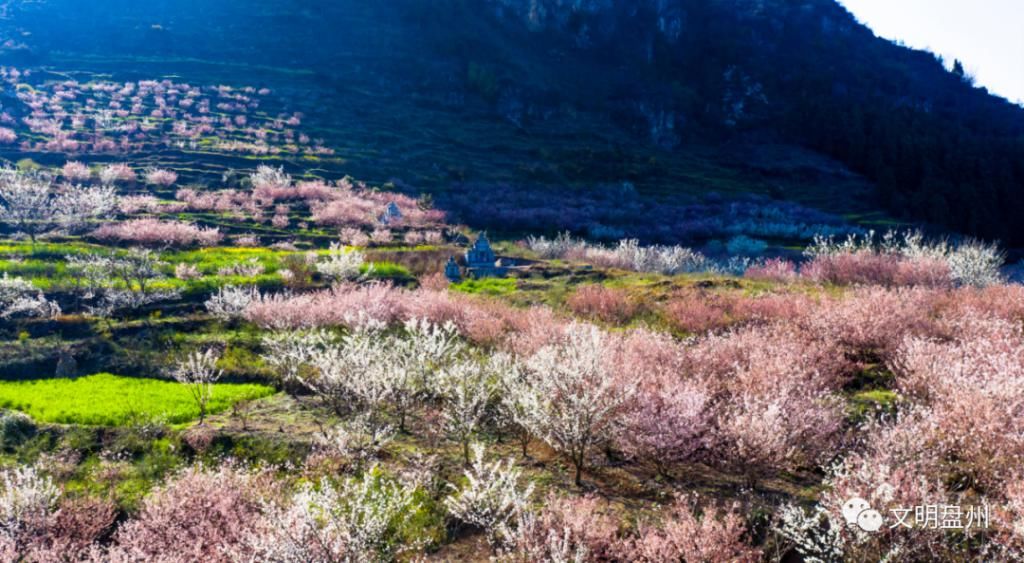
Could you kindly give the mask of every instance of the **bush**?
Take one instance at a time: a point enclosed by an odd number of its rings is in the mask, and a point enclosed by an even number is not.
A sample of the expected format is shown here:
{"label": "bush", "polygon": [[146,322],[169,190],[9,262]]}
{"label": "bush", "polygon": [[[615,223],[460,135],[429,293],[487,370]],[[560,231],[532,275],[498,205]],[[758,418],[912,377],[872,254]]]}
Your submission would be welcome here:
{"label": "bush", "polygon": [[567,305],[577,315],[610,323],[622,324],[628,321],[637,314],[640,306],[623,290],[617,290],[598,285],[586,285],[578,288],[575,293],[568,298]]}
{"label": "bush", "polygon": [[8,411],[4,411],[0,416],[0,439],[4,448],[9,450],[22,444],[36,435],[38,429],[36,425],[30,417],[22,413]]}
{"label": "bush", "polygon": [[730,255],[749,256],[758,256],[767,249],[767,243],[759,239],[754,239],[741,234],[730,239],[726,244],[726,249]]}

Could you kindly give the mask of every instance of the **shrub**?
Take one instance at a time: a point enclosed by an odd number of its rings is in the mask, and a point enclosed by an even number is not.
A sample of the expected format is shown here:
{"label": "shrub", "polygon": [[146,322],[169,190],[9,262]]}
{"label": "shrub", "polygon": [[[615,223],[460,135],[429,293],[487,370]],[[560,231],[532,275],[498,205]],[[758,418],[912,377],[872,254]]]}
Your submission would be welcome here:
{"label": "shrub", "polygon": [[484,447],[477,443],[473,448],[472,465],[465,472],[466,485],[462,487],[448,484],[457,493],[445,499],[445,505],[451,515],[462,522],[480,528],[487,533],[488,541],[493,545],[511,541],[514,535],[510,527],[520,511],[524,510],[533,490],[532,484],[523,489],[519,485],[521,470],[515,468],[511,458],[504,464],[499,460],[490,465],[484,462]]}
{"label": "shrub", "polygon": [[65,179],[70,182],[84,182],[90,180],[92,173],[88,166],[83,163],[76,161],[68,161],[62,168],[62,174]]}
{"label": "shrub", "polygon": [[538,514],[520,512],[513,540],[507,551],[498,553],[504,557],[526,562],[539,561],[614,561],[628,555],[623,548],[623,543],[617,536],[619,526],[600,500],[593,496],[562,498],[549,494]]}
{"label": "shrub", "polygon": [[625,291],[612,289],[599,285],[580,286],[567,300],[568,307],[578,315],[610,323],[622,324],[628,321],[637,314],[639,307],[635,302]]}
{"label": "shrub", "polygon": [[702,517],[697,516],[690,500],[680,496],[672,506],[660,526],[642,526],[639,532],[639,536],[630,547],[627,560],[653,563],[667,561],[713,561],[756,562],[762,558],[761,551],[751,545],[745,524],[736,505],[728,510],[715,510],[705,509]]}
{"label": "shrub", "polygon": [[798,274],[796,265],[791,261],[778,258],[773,258],[762,263],[752,266],[744,273],[744,277],[751,279],[784,283],[788,283],[798,279]]}
{"label": "shrub", "polygon": [[178,180],[178,174],[170,170],[152,168],[146,171],[145,178],[147,183],[164,187],[168,187],[172,185]]}
{"label": "shrub", "polygon": [[34,436],[37,432],[37,427],[30,417],[21,413],[8,411],[4,411],[0,416],[0,439],[4,448],[10,449],[18,446]]}
{"label": "shrub", "polygon": [[246,541],[248,535],[255,531],[261,514],[261,502],[265,489],[265,476],[247,473],[225,464],[215,470],[192,467],[184,470],[145,498],[139,515],[121,527],[115,536],[116,546],[114,552],[127,559],[150,560],[175,555],[186,559],[208,561],[232,561],[225,555]]}
{"label": "shrub", "polygon": [[214,246],[224,237],[217,228],[201,228],[191,224],[174,221],[164,221],[148,218],[131,220],[119,223],[106,224],[95,230],[91,235],[100,240],[125,242],[158,247],[185,246]]}

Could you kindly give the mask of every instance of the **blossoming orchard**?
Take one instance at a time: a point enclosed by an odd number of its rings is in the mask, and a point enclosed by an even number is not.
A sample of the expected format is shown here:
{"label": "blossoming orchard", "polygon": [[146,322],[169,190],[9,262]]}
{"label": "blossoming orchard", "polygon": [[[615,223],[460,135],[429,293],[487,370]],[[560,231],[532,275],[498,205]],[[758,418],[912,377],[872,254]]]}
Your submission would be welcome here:
{"label": "blossoming orchard", "polygon": [[[337,26],[354,51],[324,51],[334,69],[308,68],[284,37],[238,37],[241,23],[215,17],[222,3],[127,3],[112,15],[134,23],[101,39],[123,58],[26,47],[60,39],[10,19],[46,9],[47,1],[0,4],[0,562],[315,563],[417,561],[585,562],[1024,561],[1024,300],[1019,249],[885,212],[841,209],[815,190],[826,181],[862,188],[861,169],[904,157],[865,151],[857,167],[791,148],[780,132],[762,153],[740,113],[771,120],[774,100],[737,65],[707,81],[729,83],[728,95],[711,100],[683,77],[660,89],[589,80],[583,89],[614,102],[615,112],[597,129],[581,126],[595,107],[563,96],[553,84],[572,76],[533,76],[527,64],[478,62],[524,38],[547,59],[586,49],[620,50],[605,34],[611,19],[638,20],[658,11],[660,38],[720,2],[498,2],[421,2],[385,27],[370,26],[370,14],[393,2],[343,3],[359,26]],[[268,36],[280,20],[315,25],[321,8],[248,1]],[[482,33],[446,44],[428,30],[439,5],[457,13],[444,27],[487,23]],[[711,121],[731,123],[718,140],[736,153],[679,157]],[[399,28],[413,24],[442,62],[427,66],[402,55]],[[926,205],[938,215],[961,205],[941,172],[919,165],[949,197]],[[682,56],[653,38],[638,54],[656,68]],[[233,37],[207,49],[184,31],[209,19],[206,34]],[[77,31],[92,30],[89,8],[64,2]],[[441,127],[433,117],[455,106],[467,120]],[[498,33],[510,16],[527,22],[516,35]],[[782,19],[748,28],[754,36],[783,26]],[[602,136],[614,127],[629,132],[628,143]],[[830,19],[817,18],[814,26],[849,33]],[[887,196],[925,206],[917,192]],[[739,57],[731,44],[708,58]],[[1022,164],[986,172],[1011,177]],[[283,54],[265,51],[266,42],[281,41]],[[899,104],[933,106],[909,94]],[[572,29],[557,41],[543,33]]]}
{"label": "blossoming orchard", "polygon": [[[441,274],[446,258],[460,252],[468,231],[408,195],[374,189],[356,180],[295,180],[282,169],[259,165],[240,189],[186,185],[172,172],[71,161],[57,169],[0,173],[0,219],[6,228],[0,310],[7,331],[17,337],[21,368],[35,377],[72,377],[101,371],[119,374],[127,409],[97,429],[69,395],[33,393],[30,382],[0,382],[4,446],[19,460],[3,471],[4,558],[251,560],[383,560],[470,550],[482,557],[525,560],[756,560],[787,552],[822,560],[970,552],[1010,558],[1022,549],[1017,401],[1024,364],[1024,289],[1001,279],[999,250],[979,243],[934,243],[914,232],[817,241],[800,257],[749,261],[744,268],[685,247],[645,246],[633,240],[601,246],[565,235],[493,242],[509,269],[505,277],[448,282]],[[895,522],[895,510],[916,506],[987,506],[987,526],[956,530],[914,525],[864,531],[843,520],[842,505],[853,496]],[[132,406],[133,382],[160,377],[183,389],[178,403]],[[231,386],[245,384],[267,390],[250,399],[231,400]],[[124,181],[143,177],[167,190],[143,195]]]}

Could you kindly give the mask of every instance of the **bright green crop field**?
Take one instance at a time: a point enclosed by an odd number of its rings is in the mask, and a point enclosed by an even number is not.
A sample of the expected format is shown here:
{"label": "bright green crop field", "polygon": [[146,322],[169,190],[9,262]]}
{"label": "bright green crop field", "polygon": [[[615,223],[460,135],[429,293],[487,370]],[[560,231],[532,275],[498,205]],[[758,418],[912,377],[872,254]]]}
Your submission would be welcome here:
{"label": "bright green crop field", "polygon": [[[173,424],[183,423],[198,418],[199,410],[188,389],[179,383],[154,379],[127,377],[108,374],[96,374],[76,379],[48,379],[0,382],[0,407],[23,411],[38,422],[107,426],[125,425],[132,422],[158,420]],[[257,384],[216,383],[208,409],[209,413],[221,412],[237,402],[268,396],[274,393],[273,388]]]}

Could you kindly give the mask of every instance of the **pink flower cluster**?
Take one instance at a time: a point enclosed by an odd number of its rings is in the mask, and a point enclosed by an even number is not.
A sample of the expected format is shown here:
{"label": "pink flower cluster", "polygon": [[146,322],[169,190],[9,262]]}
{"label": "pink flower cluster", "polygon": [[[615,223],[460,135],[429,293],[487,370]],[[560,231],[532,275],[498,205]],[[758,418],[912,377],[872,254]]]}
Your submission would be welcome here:
{"label": "pink flower cluster", "polygon": [[146,246],[161,247],[213,246],[222,240],[223,234],[216,228],[203,228],[192,224],[176,221],[165,221],[149,218],[143,218],[114,223],[108,223],[93,231],[92,236],[99,240],[135,244]]}
{"label": "pink flower cluster", "polygon": [[951,271],[945,260],[923,257],[909,258],[895,254],[888,254],[864,251],[819,255],[801,269],[801,276],[819,283],[830,283],[838,285],[881,285],[891,287],[897,286],[948,287],[952,285]]}
{"label": "pink flower cluster", "polygon": [[606,322],[619,324],[628,322],[639,310],[639,304],[623,290],[610,289],[601,285],[587,285],[581,287],[572,295],[568,298],[566,304],[575,314],[585,317]]}
{"label": "pink flower cluster", "polygon": [[[321,189],[317,193],[320,197],[319,201],[313,201],[308,198],[313,221],[322,225],[341,227],[373,227],[379,225],[385,209],[393,203],[399,209],[401,217],[388,219],[388,225],[392,227],[425,227],[444,223],[445,216],[442,211],[434,209],[421,209],[415,199],[399,193],[370,190],[365,184],[342,180],[336,189],[329,191],[323,189],[321,184],[313,184]],[[296,189],[301,191],[304,185],[300,184]]]}
{"label": "pink flower cluster", "polygon": [[[71,80],[28,83],[29,73],[7,72],[2,78],[17,90],[17,97],[23,106],[12,109],[30,132],[42,139],[22,141],[24,150],[72,153],[86,151],[98,153],[144,152],[165,148],[196,149],[201,140],[211,140],[215,150],[263,155],[275,154],[314,155],[334,154],[332,150],[296,130],[303,117],[297,113],[268,116],[259,108],[271,91],[252,87],[200,86],[168,80],[148,80],[120,83],[95,80],[84,84]],[[0,131],[0,143],[16,142],[17,135],[9,128]]]}
{"label": "pink flower cluster", "polygon": [[[303,205],[309,209],[312,221],[325,226],[338,227],[345,241],[360,247],[371,241],[386,245],[394,239],[392,228],[419,229],[443,226],[446,217],[442,211],[433,209],[422,210],[415,199],[399,193],[374,190],[365,184],[344,179],[334,185],[319,181],[293,183],[287,175],[270,170],[253,176],[253,190],[226,190],[202,192],[191,189],[182,189],[177,192],[177,199],[187,204],[191,211],[214,211],[241,217],[246,215],[263,222],[269,214],[271,223],[278,228],[288,227],[290,207]],[[406,236],[411,236],[413,245],[423,242],[437,243],[444,239],[438,229],[407,231]],[[386,212],[392,205],[398,209],[399,215],[385,218]],[[363,231],[372,228],[371,235]]]}
{"label": "pink flower cluster", "polygon": [[177,182],[178,176],[174,171],[162,169],[151,169],[146,172],[146,181],[147,183],[163,187],[168,187]]}
{"label": "pink flower cluster", "polygon": [[738,506],[723,509],[708,505],[700,499],[677,498],[656,521],[646,521],[633,533],[621,535],[618,524],[605,503],[592,496],[577,498],[559,498],[552,495],[546,499],[544,507],[536,518],[520,524],[513,552],[525,561],[541,561],[562,560],[567,556],[583,554],[578,560],[593,561],[625,561],[651,563],[670,561],[709,561],[754,562],[761,560],[761,551],[751,545],[751,538]]}

